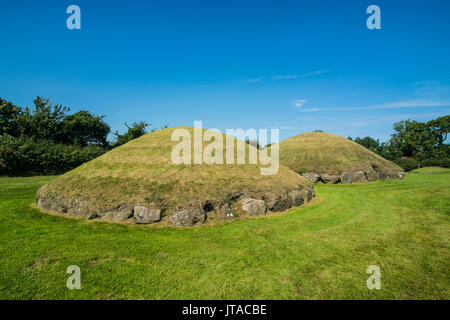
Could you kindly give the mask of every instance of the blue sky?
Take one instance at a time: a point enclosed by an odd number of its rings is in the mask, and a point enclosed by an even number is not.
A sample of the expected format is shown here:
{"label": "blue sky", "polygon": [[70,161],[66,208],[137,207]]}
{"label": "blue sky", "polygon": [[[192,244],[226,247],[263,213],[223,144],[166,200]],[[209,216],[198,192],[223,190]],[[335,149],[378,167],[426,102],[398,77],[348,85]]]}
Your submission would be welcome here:
{"label": "blue sky", "polygon": [[[156,126],[193,125],[194,120],[202,120],[205,128],[280,128],[280,138],[284,139],[302,132],[318,129],[346,136],[371,136],[384,140],[388,139],[394,122],[408,118],[423,121],[450,114],[450,1],[243,1],[218,0],[200,1],[98,1],[92,0],[46,1],[0,0],[0,96],[22,106],[31,105],[35,96],[41,95],[68,106],[74,111],[84,108],[106,116],[106,121],[115,129],[124,130],[123,122],[146,120]],[[81,30],[67,30],[66,25],[66,7],[76,3],[81,9]],[[366,26],[366,7],[376,3],[381,9],[381,30],[369,30]]]}

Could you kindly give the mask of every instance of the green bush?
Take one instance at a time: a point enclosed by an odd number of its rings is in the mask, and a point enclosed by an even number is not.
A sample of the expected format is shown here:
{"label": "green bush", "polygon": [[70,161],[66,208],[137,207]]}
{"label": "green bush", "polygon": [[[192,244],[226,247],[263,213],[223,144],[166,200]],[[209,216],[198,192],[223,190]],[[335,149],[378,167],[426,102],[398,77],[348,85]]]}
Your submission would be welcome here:
{"label": "green bush", "polygon": [[420,163],[415,159],[410,157],[403,157],[394,161],[397,165],[399,165],[405,172],[410,171],[416,169],[420,167]]}
{"label": "green bush", "polygon": [[443,158],[439,159],[426,159],[422,160],[422,166],[425,167],[429,167],[433,166],[437,167],[450,168],[450,158]]}
{"label": "green bush", "polygon": [[35,140],[31,138],[16,138],[4,133],[4,135],[0,135],[0,175],[35,175],[60,174],[70,170],[105,153],[108,150],[97,145],[90,145],[83,147],[73,145],[55,144],[47,140]]}

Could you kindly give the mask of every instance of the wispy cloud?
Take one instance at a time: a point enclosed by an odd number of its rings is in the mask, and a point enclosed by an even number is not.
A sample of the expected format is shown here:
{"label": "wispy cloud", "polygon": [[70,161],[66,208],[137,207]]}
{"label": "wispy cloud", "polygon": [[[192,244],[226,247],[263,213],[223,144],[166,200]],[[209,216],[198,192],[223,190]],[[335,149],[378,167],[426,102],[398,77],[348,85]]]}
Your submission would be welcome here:
{"label": "wispy cloud", "polygon": [[410,84],[410,86],[418,87],[427,86],[435,86],[444,85],[443,82],[448,82],[450,79],[448,78],[442,78],[444,79],[439,79],[427,80],[417,81]]}
{"label": "wispy cloud", "polygon": [[321,111],[321,109],[315,108],[310,108],[306,109],[303,109],[300,111],[305,112],[312,112]]}
{"label": "wispy cloud", "polygon": [[253,83],[258,82],[265,80],[271,80],[275,81],[280,80],[289,80],[302,78],[319,75],[332,71],[331,70],[330,68],[327,69],[319,70],[307,73],[301,74],[297,74],[279,75],[268,77],[260,77],[251,79],[247,82]]}
{"label": "wispy cloud", "polygon": [[305,103],[306,105],[307,100],[305,99],[298,99],[294,101],[294,106],[298,108],[302,107]]}
{"label": "wispy cloud", "polygon": [[256,78],[249,80],[250,83],[259,82],[263,80],[263,78]]}
{"label": "wispy cloud", "polygon": [[367,107],[367,108],[376,109],[380,109],[401,108],[422,107],[439,107],[450,106],[450,101],[439,101],[417,100],[408,100],[410,101],[405,101],[390,103],[376,105]]}
{"label": "wispy cloud", "polygon": [[439,101],[417,100],[410,100],[408,101],[403,101],[387,103],[368,106],[350,107],[326,108],[319,108],[301,109],[302,112],[331,111],[341,111],[364,110],[391,109],[404,108],[416,108],[439,107],[450,107],[450,101]]}
{"label": "wispy cloud", "polygon": [[308,77],[318,75],[320,75],[328,72],[332,70],[330,69],[325,69],[323,70],[318,70],[316,71],[303,74],[284,75],[280,75],[272,77],[270,78],[273,80],[278,80],[289,79],[287,80],[294,79]]}
{"label": "wispy cloud", "polygon": [[276,127],[271,127],[271,129],[288,130],[303,130],[304,128],[300,126],[278,126]]}
{"label": "wispy cloud", "polygon": [[410,84],[410,86],[426,86],[431,85],[437,82],[433,80],[425,80],[423,81],[417,81]]}

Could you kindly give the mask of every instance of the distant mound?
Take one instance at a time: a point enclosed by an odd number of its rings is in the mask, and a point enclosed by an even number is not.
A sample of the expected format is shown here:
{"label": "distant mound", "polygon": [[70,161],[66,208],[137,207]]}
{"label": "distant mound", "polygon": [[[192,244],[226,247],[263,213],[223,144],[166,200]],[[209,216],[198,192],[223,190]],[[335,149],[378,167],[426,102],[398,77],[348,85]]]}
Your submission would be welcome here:
{"label": "distant mound", "polygon": [[[115,221],[133,221],[133,215],[137,223],[169,222],[174,225],[185,226],[200,224],[207,219],[227,219],[243,215],[260,215],[270,211],[280,211],[309,202],[314,195],[313,187],[306,179],[281,165],[276,175],[261,175],[260,168],[265,166],[257,164],[190,164],[175,164],[171,158],[173,147],[180,142],[171,140],[172,132],[176,129],[184,129],[193,135],[194,127],[180,127],[160,130],[143,136],[113,150],[61,176],[39,189],[37,195],[37,206],[45,210],[89,219],[96,218]],[[204,151],[209,142],[203,142]],[[246,144],[247,152],[253,147]],[[219,133],[225,141],[226,135]],[[235,145],[237,139],[231,138]]]}
{"label": "distant mound", "polygon": [[312,182],[335,183],[348,183],[374,181],[378,179],[402,179],[404,175],[403,171],[400,167],[376,154],[362,146],[350,140],[337,135],[321,132],[310,132],[301,134],[282,141],[279,145],[280,151],[280,163],[289,168],[302,175]]}

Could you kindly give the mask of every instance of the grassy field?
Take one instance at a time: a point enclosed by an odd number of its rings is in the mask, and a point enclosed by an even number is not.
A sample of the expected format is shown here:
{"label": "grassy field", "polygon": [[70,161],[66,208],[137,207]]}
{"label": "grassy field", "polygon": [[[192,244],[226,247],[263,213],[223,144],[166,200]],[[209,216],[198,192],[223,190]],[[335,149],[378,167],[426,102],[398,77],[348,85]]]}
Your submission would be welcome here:
{"label": "grassy field", "polygon": [[[30,206],[39,187],[52,177],[19,178],[0,178],[0,299],[294,299],[450,299],[450,169],[426,168],[407,174],[404,181],[394,180],[355,185],[316,185],[317,198],[309,206],[269,217],[249,218],[217,225],[179,229],[115,224],[72,219],[45,214]],[[66,285],[66,267],[77,264],[81,269],[82,290],[67,290]],[[381,269],[381,290],[369,290],[366,286],[368,265],[378,265]]]}

